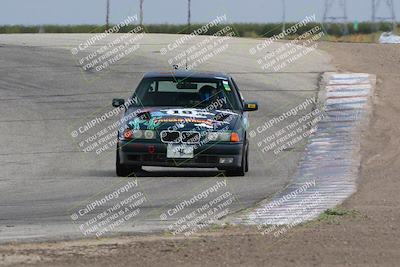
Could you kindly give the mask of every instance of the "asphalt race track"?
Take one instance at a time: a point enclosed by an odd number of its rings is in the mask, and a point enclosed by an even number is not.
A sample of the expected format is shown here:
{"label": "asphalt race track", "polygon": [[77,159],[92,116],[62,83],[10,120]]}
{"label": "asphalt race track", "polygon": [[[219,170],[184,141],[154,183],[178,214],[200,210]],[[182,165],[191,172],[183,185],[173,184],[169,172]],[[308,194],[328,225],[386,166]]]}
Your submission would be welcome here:
{"label": "asphalt race track", "polygon": [[[196,37],[170,54],[164,55],[159,50],[176,40],[180,36],[148,34],[138,41],[140,47],[131,54],[99,74],[89,70],[82,70],[71,50],[92,36],[87,34],[24,34],[20,35],[0,35],[0,147],[0,242],[18,239],[48,239],[83,236],[72,216],[80,206],[88,204],[91,199],[103,196],[136,178],[120,178],[115,175],[115,151],[111,149],[98,155],[94,152],[84,153],[77,145],[77,141],[71,137],[71,131],[105,109],[110,111],[112,98],[129,98],[144,72],[152,70],[172,70],[167,60],[186,47],[201,42],[205,37]],[[319,79],[323,72],[333,70],[329,55],[319,50],[314,51],[278,72],[264,72],[257,62],[257,56],[252,56],[249,52],[260,40],[234,38],[227,41],[227,49],[203,63],[196,69],[228,72],[235,78],[246,100],[259,102],[260,110],[250,115],[250,129],[254,130],[265,122],[300,104],[309,98],[317,96]],[[146,168],[144,172],[137,173],[138,188],[146,195],[146,202],[141,205],[140,212],[136,217],[111,232],[138,232],[159,230],[168,226],[176,217],[161,220],[159,216],[184,199],[188,199],[225,179],[224,175],[215,170]],[[280,191],[291,181],[304,148],[304,141],[276,155],[271,151],[264,153],[256,146],[260,136],[251,139],[250,159],[250,172],[244,177],[226,177],[226,191],[230,192],[237,197],[229,209],[231,213],[248,208]],[[314,108],[310,104],[307,109],[288,119],[287,123]],[[204,202],[200,200],[188,207],[187,212],[202,206]],[[275,43],[261,53],[276,49],[286,43]],[[101,41],[107,44],[120,35],[114,34]],[[89,49],[101,46],[100,41]]]}

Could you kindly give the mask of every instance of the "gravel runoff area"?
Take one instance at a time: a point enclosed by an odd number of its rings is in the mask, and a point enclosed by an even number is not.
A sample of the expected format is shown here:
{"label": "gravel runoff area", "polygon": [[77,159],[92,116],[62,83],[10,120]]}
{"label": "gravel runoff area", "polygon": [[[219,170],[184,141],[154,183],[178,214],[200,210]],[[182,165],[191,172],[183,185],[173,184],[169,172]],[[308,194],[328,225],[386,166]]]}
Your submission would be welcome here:
{"label": "gravel runoff area", "polygon": [[399,249],[400,245],[400,195],[397,191],[399,187],[398,170],[400,163],[399,151],[400,129],[398,122],[398,114],[400,110],[400,45],[320,43],[319,47],[332,55],[338,68],[345,71],[372,73],[377,75],[378,80],[374,98],[374,108],[369,130],[362,135],[362,165],[358,191],[338,208],[342,211],[294,228],[278,238],[261,235],[256,228],[230,227],[212,230],[203,234],[184,239],[170,236],[132,236],[105,239],[33,244],[9,244],[0,247],[0,264],[23,265],[29,263],[39,266],[237,266],[310,266],[315,265],[334,266],[397,266],[400,261]]}

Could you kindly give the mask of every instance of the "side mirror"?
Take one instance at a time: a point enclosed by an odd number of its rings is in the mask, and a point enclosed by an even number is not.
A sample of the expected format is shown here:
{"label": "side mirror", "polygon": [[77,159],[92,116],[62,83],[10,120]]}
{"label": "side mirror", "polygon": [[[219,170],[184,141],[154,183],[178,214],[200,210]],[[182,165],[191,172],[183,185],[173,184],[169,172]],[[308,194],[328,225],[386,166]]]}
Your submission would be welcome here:
{"label": "side mirror", "polygon": [[125,101],[124,99],[113,99],[112,104],[113,107],[119,107],[123,105],[124,105]]}
{"label": "side mirror", "polygon": [[246,112],[252,111],[256,111],[258,110],[258,106],[257,102],[245,102],[244,105],[243,111],[248,111]]}

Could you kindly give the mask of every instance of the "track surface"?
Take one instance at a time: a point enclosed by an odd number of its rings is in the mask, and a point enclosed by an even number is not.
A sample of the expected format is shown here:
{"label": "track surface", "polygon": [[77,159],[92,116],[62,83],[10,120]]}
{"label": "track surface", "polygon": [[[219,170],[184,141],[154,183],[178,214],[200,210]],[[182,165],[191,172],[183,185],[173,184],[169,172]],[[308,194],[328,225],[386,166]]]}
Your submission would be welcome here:
{"label": "track surface", "polygon": [[[102,192],[109,192],[128,181],[114,175],[115,151],[110,151],[99,155],[80,152],[71,136],[71,125],[80,124],[90,114],[101,108],[110,107],[112,97],[129,97],[145,72],[156,69],[170,69],[167,62],[168,56],[160,55],[159,50],[178,37],[173,35],[146,35],[140,42],[140,48],[126,59],[110,67],[110,70],[101,75],[83,72],[69,50],[91,36],[86,34],[66,35],[0,35],[0,160],[1,164],[0,179],[0,242],[25,239],[53,239],[63,237],[83,237],[70,217],[75,207]],[[321,72],[333,70],[329,55],[317,50],[277,73],[264,73],[257,63],[257,58],[250,56],[249,49],[260,41],[247,39],[231,39],[227,50],[201,65],[198,69],[222,71],[232,74],[246,99],[259,101],[260,110],[250,116],[250,128],[254,129],[266,121],[317,95],[319,77]],[[181,197],[190,197],[215,184],[221,174],[214,170],[145,168],[145,172],[137,173],[140,189],[146,193],[148,201],[141,207],[141,212],[135,219],[117,229],[126,232],[149,231],[158,230],[170,223],[160,220],[160,214],[167,209],[176,205]],[[256,146],[257,140],[252,140],[250,154],[250,171],[246,177],[227,177],[227,187],[238,199],[230,208],[231,213],[247,208],[283,189],[290,181],[303,150],[304,142],[276,156],[272,153],[261,153]],[[191,209],[197,208],[205,203],[198,201]],[[196,37],[191,44],[201,41],[205,37]],[[284,43],[278,43],[267,49],[276,49]],[[115,35],[103,41],[109,42]]]}

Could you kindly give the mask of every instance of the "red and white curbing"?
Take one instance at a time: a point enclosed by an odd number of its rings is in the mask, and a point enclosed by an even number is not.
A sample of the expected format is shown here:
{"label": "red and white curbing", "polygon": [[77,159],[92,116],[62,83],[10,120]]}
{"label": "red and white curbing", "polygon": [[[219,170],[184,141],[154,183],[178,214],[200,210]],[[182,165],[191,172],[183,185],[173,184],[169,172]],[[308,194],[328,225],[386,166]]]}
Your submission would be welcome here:
{"label": "red and white curbing", "polygon": [[327,209],[333,208],[356,191],[356,182],[359,176],[360,156],[360,136],[362,131],[367,129],[371,105],[371,98],[376,82],[375,75],[360,73],[325,73],[323,77],[319,96],[320,102],[324,109],[324,117],[317,125],[309,139],[304,155],[300,163],[292,184],[271,199],[263,202],[248,214],[238,219],[238,223],[265,225],[291,225],[301,223],[315,218]]}

